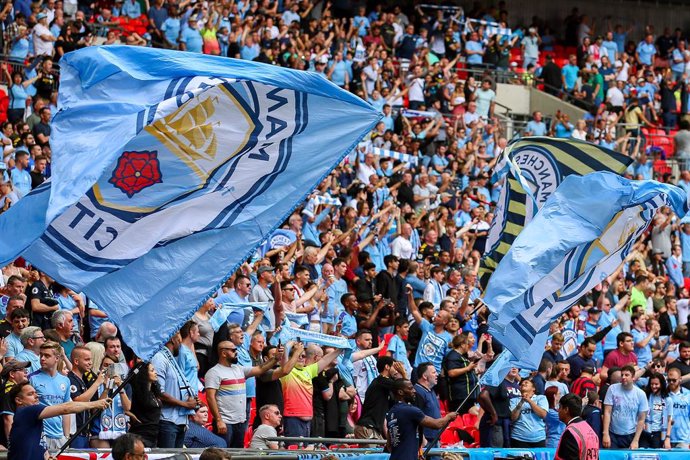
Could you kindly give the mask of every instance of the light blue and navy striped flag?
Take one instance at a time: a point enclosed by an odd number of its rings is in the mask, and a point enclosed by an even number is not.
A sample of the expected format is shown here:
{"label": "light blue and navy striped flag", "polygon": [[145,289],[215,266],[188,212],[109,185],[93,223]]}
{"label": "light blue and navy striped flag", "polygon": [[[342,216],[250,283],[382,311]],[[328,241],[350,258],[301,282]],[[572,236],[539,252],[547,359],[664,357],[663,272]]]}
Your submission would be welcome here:
{"label": "light blue and navy striped flag", "polygon": [[596,145],[572,139],[568,140],[543,137],[528,137],[512,142],[505,150],[495,169],[495,181],[505,175],[506,183],[501,192],[487,241],[485,254],[480,264],[479,279],[482,287],[486,287],[490,277],[496,267],[510,248],[514,240],[565,178],[572,175],[583,175],[598,171],[603,171],[622,174],[632,161],[629,157]]}
{"label": "light blue and navy striped flag", "polygon": [[51,140],[54,153],[51,185],[39,188],[0,216],[0,260],[3,265],[21,254],[34,265],[76,291],[82,291],[102,307],[140,358],[147,361],[256,248],[361,140],[381,117],[371,105],[332,84],[320,74],[207,55],[127,46],[88,47],[63,56],[58,111],[53,120]]}

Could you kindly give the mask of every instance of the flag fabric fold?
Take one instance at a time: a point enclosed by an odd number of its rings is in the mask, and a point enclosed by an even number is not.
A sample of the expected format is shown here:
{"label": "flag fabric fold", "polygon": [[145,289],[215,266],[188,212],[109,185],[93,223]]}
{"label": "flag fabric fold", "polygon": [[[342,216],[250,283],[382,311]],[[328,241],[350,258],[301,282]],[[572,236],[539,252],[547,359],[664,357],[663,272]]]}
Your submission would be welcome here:
{"label": "flag fabric fold", "polygon": [[35,190],[0,217],[0,231],[17,244],[0,246],[0,258],[5,264],[20,254],[45,273],[96,301],[121,329],[125,339],[141,359],[149,359],[210,294],[272,233],[334,167],[372,128],[381,117],[372,106],[316,74],[213,56],[145,48],[112,46],[87,48],[68,54],[61,61],[61,90],[51,138],[55,154],[51,186]]}
{"label": "flag fabric fold", "polygon": [[551,322],[577,302],[579,298],[616,270],[628,254],[637,238],[645,231],[659,208],[669,206],[681,217],[687,213],[687,198],[685,192],[677,187],[652,181],[631,181],[612,173],[599,172],[581,176],[572,175],[566,178],[516,239],[497,267],[485,291],[484,301],[492,313],[489,319],[490,333],[515,356],[514,365],[525,368],[536,369],[541,358]]}
{"label": "flag fabric fold", "polygon": [[509,249],[514,240],[564,179],[571,175],[583,175],[598,171],[610,172],[622,174],[632,162],[631,158],[596,145],[573,139],[555,139],[547,137],[529,137],[513,141],[505,150],[494,170],[494,182],[505,176],[506,182],[501,190],[494,217],[487,240],[486,252],[480,263],[479,278],[481,286],[485,288],[493,271]]}

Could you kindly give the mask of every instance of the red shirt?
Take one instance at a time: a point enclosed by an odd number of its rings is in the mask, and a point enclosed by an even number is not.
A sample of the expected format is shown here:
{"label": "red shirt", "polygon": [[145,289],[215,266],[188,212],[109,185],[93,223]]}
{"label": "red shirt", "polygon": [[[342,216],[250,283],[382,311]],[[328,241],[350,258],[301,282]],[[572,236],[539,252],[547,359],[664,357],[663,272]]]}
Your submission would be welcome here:
{"label": "red shirt", "polygon": [[630,352],[627,356],[623,354],[617,349],[610,352],[606,357],[603,364],[606,368],[610,368],[615,367],[621,368],[626,365],[631,365],[636,366],[638,362],[637,356],[634,352]]}

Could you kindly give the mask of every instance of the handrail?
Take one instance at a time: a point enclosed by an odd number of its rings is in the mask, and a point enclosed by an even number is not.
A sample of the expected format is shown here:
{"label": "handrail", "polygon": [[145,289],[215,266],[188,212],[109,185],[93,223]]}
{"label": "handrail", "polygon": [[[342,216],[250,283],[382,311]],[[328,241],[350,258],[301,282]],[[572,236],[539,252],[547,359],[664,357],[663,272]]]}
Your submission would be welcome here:
{"label": "handrail", "polygon": [[378,439],[367,439],[345,438],[300,437],[291,437],[279,436],[277,437],[268,437],[264,440],[275,442],[286,442],[295,443],[316,444],[327,443],[338,444],[366,444],[385,445],[387,441]]}
{"label": "handrail", "polygon": [[540,80],[535,79],[533,83],[533,87],[537,88],[539,85],[543,85],[544,87],[554,91],[561,95],[553,97],[558,97],[568,103],[575,106],[582,105],[581,109],[591,112],[595,108],[595,104],[576,98],[567,92],[561,89],[548,84]]}

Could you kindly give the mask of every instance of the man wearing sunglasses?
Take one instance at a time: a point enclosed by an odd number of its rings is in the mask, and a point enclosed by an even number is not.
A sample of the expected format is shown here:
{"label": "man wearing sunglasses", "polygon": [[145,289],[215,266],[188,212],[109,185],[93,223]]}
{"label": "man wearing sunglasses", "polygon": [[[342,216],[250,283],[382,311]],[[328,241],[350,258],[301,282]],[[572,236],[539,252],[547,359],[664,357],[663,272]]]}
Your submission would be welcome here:
{"label": "man wearing sunglasses", "polygon": [[205,382],[208,405],[214,420],[214,432],[225,439],[227,447],[242,448],[244,444],[244,438],[247,426],[246,402],[247,398],[246,379],[263,374],[274,367],[277,358],[272,358],[261,365],[252,367],[238,365],[238,349],[236,344],[231,341],[223,341],[218,344],[219,363],[206,373]]}
{"label": "man wearing sunglasses", "polygon": [[678,448],[687,449],[690,444],[690,392],[681,386],[681,374],[678,368],[670,368],[668,371],[668,386],[669,396],[673,404],[673,424],[671,434],[671,444],[673,448]]}

